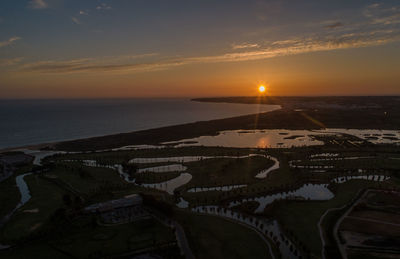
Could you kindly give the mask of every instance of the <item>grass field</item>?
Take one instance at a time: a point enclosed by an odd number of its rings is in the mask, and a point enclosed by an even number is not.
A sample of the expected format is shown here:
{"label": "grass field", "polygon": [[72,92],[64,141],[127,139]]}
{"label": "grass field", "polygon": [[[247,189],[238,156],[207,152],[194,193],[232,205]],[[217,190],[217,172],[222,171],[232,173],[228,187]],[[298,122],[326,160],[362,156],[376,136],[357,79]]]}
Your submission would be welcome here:
{"label": "grass field", "polygon": [[0,220],[12,210],[14,209],[20,200],[20,193],[16,185],[16,181],[14,176],[13,176],[0,183],[0,215]]}
{"label": "grass field", "polygon": [[18,210],[0,232],[1,234],[2,240],[15,240],[26,236],[37,230],[43,225],[44,225],[51,215],[59,208],[63,206],[62,196],[67,192],[56,185],[48,181],[34,175],[29,175],[24,178],[29,187],[32,198],[22,207]]}
{"label": "grass field", "polygon": [[250,184],[259,181],[255,177],[259,172],[272,166],[274,162],[263,157],[249,157],[247,158],[235,159],[229,158],[209,159],[197,162],[190,163],[188,172],[192,174],[193,177],[191,182],[186,186],[187,188],[198,187],[223,186],[237,184]]}
{"label": "grass field", "polygon": [[87,195],[93,192],[97,189],[106,185],[125,185],[127,184],[120,176],[116,170],[106,168],[98,167],[93,167],[83,166],[78,163],[64,163],[58,164],[49,172],[45,175],[54,179],[59,179],[79,192]]}
{"label": "grass field", "polygon": [[172,172],[160,173],[148,172],[144,172],[146,173],[136,174],[136,182],[139,183],[159,183],[167,181],[177,177],[182,173],[180,172]]}
{"label": "grass field", "polygon": [[16,185],[16,176],[30,171],[31,167],[32,166],[24,166],[20,168],[16,170],[16,171],[12,176],[0,183],[0,220],[12,210],[14,209],[19,202],[21,197],[20,193]]}
{"label": "grass field", "polygon": [[181,223],[184,228],[191,248],[196,257],[200,259],[204,258],[208,259],[213,258],[271,258],[269,252],[267,245],[264,242],[255,232],[245,227],[217,217],[200,215],[194,215],[187,212],[179,212],[176,216],[179,223]]}
{"label": "grass field", "polygon": [[[289,170],[285,157],[277,154],[272,154],[280,160],[280,168],[269,173],[266,179],[256,179],[254,176],[262,170],[270,167],[273,163],[271,160],[260,157],[253,157],[239,160],[235,159],[226,160],[228,159],[209,160],[201,161],[209,164],[208,168],[201,168],[201,164],[195,165],[200,168],[197,172],[197,177],[194,176],[191,182],[180,189],[186,189],[194,187],[220,186],[238,184],[249,184],[244,188],[239,188],[224,192],[216,191],[200,192],[196,193],[182,192],[184,198],[194,204],[212,202],[213,204],[241,197],[251,197],[271,192],[276,192],[283,191],[287,188],[295,188],[300,175],[294,172]],[[221,172],[221,166],[225,163],[231,163],[231,170],[226,171],[225,173]]]}

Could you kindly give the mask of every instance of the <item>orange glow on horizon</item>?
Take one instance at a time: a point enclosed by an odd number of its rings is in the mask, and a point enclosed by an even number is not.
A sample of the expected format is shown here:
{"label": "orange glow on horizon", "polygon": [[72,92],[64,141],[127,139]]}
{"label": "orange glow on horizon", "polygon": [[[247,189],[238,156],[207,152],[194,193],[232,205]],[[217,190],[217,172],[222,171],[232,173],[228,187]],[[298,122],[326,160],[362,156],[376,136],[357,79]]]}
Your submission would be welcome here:
{"label": "orange glow on horizon", "polygon": [[261,85],[258,87],[258,90],[262,95],[266,90],[265,86]]}

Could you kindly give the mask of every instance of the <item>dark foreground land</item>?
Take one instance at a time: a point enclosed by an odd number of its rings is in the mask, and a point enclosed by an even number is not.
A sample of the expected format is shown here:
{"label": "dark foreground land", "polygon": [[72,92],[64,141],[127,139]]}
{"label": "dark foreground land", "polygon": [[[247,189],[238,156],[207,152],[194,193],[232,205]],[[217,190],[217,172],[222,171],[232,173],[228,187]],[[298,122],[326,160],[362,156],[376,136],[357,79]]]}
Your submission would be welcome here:
{"label": "dark foreground land", "polygon": [[[350,135],[342,134],[313,136],[324,144],[313,146],[269,148],[247,148],[198,146],[116,150],[109,149],[134,144],[153,144],[203,135],[215,135],[219,130],[238,129],[304,129],[337,128],[400,129],[400,102],[398,97],[333,97],[329,98],[278,98],[283,109],[269,113],[175,126],[158,129],[58,143],[47,147],[59,150],[73,150],[78,152],[57,154],[43,159],[41,165],[34,164],[33,156],[17,152],[0,153],[0,258],[269,258],[399,258],[400,254],[400,149],[398,138],[386,133],[378,133],[388,139],[397,139],[391,143],[376,143]],[[258,99],[247,98],[207,99],[213,101],[257,102],[268,103],[276,100],[272,98]],[[271,170],[263,177],[256,177],[266,170]],[[178,180],[189,175],[189,180]]]}
{"label": "dark foreground land", "polygon": [[[362,144],[358,146],[347,145],[345,141],[328,142],[323,146],[275,149],[264,150],[260,149],[208,147],[192,147],[62,154],[46,158],[38,169],[27,163],[18,168],[11,177],[0,183],[1,219],[17,205],[20,197],[15,178],[27,172],[34,172],[24,178],[32,197],[26,204],[16,211],[0,229],[0,244],[11,245],[8,249],[0,250],[0,258],[130,258],[137,255],[149,254],[163,258],[183,258],[182,251],[178,245],[177,227],[184,231],[189,251],[197,258],[322,258],[340,258],[340,246],[346,246],[349,258],[357,258],[351,243],[344,239],[338,243],[334,236],[353,231],[352,235],[370,235],[373,228],[362,225],[356,229],[346,227],[349,220],[357,220],[364,224],[382,226],[389,226],[390,232],[380,232],[373,246],[366,244],[362,254],[381,258],[397,256],[400,251],[391,244],[398,241],[398,208],[399,192],[400,180],[400,151],[398,146]],[[152,162],[135,164],[129,161],[136,158],[179,157],[183,156],[211,156],[216,158],[186,162],[177,162],[187,167],[185,172],[138,173],[138,169],[176,164],[176,162]],[[273,202],[260,211],[255,210],[260,205],[255,198],[292,192],[300,188],[322,184],[332,196],[318,198],[319,189],[307,191],[317,198],[307,199],[293,194]],[[381,190],[392,195],[392,199],[380,199],[366,209],[360,207],[357,215],[352,211],[340,225],[340,229],[335,229],[336,223],[367,190]],[[88,214],[84,208],[93,204],[122,198],[136,193],[144,197],[143,203],[135,207],[107,207]],[[170,180],[187,173],[192,174],[192,180],[178,187],[171,195],[164,191],[137,185],[156,183],[156,187],[168,187],[161,182]],[[262,179],[254,178],[260,171],[273,165],[273,161],[265,157],[241,157],[247,154],[267,154],[276,158],[281,165]],[[252,222],[260,228],[274,221],[280,225],[281,234],[272,233],[270,228],[260,233]],[[130,183],[123,179],[112,165],[122,164],[125,172],[135,179],[137,184]],[[205,191],[207,187],[242,185],[247,186],[229,191]],[[239,213],[244,221],[228,218],[220,213],[229,210]],[[383,213],[388,216],[375,221],[360,221],[360,217],[371,219]],[[179,208],[176,204],[182,198],[189,203],[187,208]],[[219,206],[217,209],[192,210],[207,205]],[[291,257],[283,257],[284,245],[291,251]],[[83,161],[96,161],[99,166],[87,165]],[[233,201],[243,201],[238,205],[233,207],[228,204]],[[192,188],[199,188],[202,192],[190,192]],[[338,155],[327,158],[324,153]],[[146,211],[143,216],[137,209]],[[315,168],[327,168],[322,171]],[[390,251],[384,248],[390,246]]]}
{"label": "dark foreground land", "polygon": [[216,135],[219,131],[241,129],[311,129],[332,128],[375,129],[398,129],[400,122],[400,97],[228,97],[226,98],[208,98],[196,99],[192,101],[211,102],[277,104],[282,106],[281,110],[265,113],[217,120],[205,121],[134,132],[111,135],[78,140],[62,142],[46,147],[57,150],[76,151],[110,149],[128,145],[157,144],[168,141],[174,141],[206,135]]}

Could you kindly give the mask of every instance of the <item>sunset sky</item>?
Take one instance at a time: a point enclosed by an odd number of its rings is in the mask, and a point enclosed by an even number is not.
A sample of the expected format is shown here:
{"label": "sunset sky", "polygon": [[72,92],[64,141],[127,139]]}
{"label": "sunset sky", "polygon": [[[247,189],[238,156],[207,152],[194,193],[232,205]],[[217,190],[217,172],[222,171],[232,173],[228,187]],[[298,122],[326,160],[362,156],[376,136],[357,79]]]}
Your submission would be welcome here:
{"label": "sunset sky", "polygon": [[255,95],[259,84],[266,85],[267,93],[273,95],[400,95],[400,1],[336,0],[279,1],[257,0],[181,0],[144,0],[0,0],[0,98],[58,98],[189,97]]}

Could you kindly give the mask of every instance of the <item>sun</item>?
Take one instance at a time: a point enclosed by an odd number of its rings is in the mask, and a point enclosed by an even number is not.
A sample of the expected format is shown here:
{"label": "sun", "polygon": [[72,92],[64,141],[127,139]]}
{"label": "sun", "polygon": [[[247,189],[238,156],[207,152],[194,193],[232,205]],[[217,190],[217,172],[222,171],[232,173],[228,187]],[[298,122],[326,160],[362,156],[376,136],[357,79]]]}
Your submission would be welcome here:
{"label": "sun", "polygon": [[260,93],[264,93],[266,89],[265,86],[261,85],[258,87],[258,90]]}

